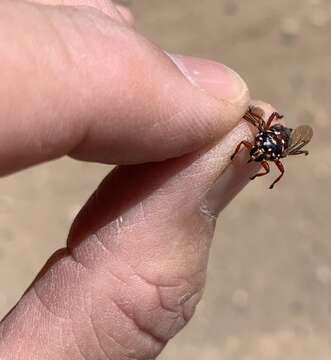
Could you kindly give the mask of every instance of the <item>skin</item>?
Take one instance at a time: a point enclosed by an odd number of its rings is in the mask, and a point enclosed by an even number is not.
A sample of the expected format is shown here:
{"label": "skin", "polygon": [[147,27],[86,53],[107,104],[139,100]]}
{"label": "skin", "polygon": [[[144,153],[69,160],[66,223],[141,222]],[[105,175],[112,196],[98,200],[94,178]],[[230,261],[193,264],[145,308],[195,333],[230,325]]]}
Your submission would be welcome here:
{"label": "skin", "polygon": [[[1,360],[100,359],[155,359],[168,341],[179,332],[191,318],[203,292],[209,249],[217,215],[246,184],[257,169],[242,156],[231,163],[230,157],[238,143],[243,139],[252,140],[253,136],[247,124],[239,122],[250,101],[246,84],[237,75],[224,66],[206,60],[168,55],[133,30],[134,20],[128,9],[116,6],[108,0],[20,2],[3,0],[0,5],[0,30],[2,78],[0,84],[2,120],[0,124],[0,171],[3,176],[36,164],[67,155],[77,159],[120,165],[103,181],[76,218],[69,235],[67,248],[59,250],[50,259],[16,306],[0,324],[0,356]],[[268,114],[273,109],[261,104]]]}

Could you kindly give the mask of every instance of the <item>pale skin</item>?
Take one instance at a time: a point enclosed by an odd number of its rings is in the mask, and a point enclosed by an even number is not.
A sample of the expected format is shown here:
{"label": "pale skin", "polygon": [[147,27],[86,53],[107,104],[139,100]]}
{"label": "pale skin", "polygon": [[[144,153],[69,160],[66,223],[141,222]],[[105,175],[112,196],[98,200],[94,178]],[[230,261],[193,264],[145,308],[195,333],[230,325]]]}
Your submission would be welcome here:
{"label": "pale skin", "polygon": [[[1,80],[0,173],[4,176],[33,165],[67,155],[77,159],[121,165],[102,182],[83,208],[72,226],[67,247],[54,254],[16,306],[0,324],[0,360],[111,359],[155,359],[168,341],[189,321],[203,293],[209,249],[217,215],[246,184],[257,169],[239,156],[233,164],[229,159],[239,141],[253,139],[249,127],[240,121],[250,102],[247,86],[239,77],[222,65],[204,60],[177,56],[172,59],[161,50],[133,30],[134,19],[126,8],[116,6],[108,0],[74,0],[22,2],[3,0],[0,5]],[[261,104],[267,114],[273,110]]]}

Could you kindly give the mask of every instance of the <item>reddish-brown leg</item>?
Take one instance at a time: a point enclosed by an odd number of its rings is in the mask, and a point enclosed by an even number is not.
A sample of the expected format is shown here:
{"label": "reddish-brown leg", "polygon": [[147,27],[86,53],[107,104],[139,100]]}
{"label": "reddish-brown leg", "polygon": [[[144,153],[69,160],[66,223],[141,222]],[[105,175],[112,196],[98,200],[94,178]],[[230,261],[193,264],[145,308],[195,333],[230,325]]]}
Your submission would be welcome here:
{"label": "reddish-brown leg", "polygon": [[265,170],[265,172],[263,172],[259,173],[249,179],[253,180],[257,177],[264,176],[268,174],[269,174],[270,170],[270,167],[268,163],[269,162],[263,161],[261,164]]}
{"label": "reddish-brown leg", "polygon": [[291,155],[297,155],[304,154],[306,156],[310,153],[306,150],[298,150],[300,151],[296,151],[290,154]]}
{"label": "reddish-brown leg", "polygon": [[243,144],[248,150],[251,150],[253,146],[252,144],[247,141],[243,141],[241,142],[240,142],[236,148],[236,149],[232,156],[231,155],[231,160],[233,160],[235,156],[236,156],[240,149]]}
{"label": "reddish-brown leg", "polygon": [[259,113],[253,112],[258,109],[253,108],[249,108],[249,109],[243,117],[244,119],[260,130],[258,131],[264,131],[266,126],[266,124],[262,117],[263,113]]}
{"label": "reddish-brown leg", "polygon": [[275,160],[275,163],[278,169],[280,170],[281,174],[271,185],[270,188],[271,190],[277,182],[278,183],[283,176],[285,171],[283,164],[282,165],[281,161],[277,160],[276,162]]}
{"label": "reddish-brown leg", "polygon": [[276,120],[282,119],[284,116],[279,114],[278,112],[273,112],[270,116],[268,120],[266,125],[266,129],[269,129],[273,121]]}

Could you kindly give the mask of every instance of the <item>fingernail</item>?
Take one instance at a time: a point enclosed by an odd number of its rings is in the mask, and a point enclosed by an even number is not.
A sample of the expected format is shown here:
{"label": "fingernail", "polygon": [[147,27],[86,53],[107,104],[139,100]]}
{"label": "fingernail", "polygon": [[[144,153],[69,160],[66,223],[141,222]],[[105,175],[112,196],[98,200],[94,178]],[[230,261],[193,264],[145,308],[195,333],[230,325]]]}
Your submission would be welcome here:
{"label": "fingernail", "polygon": [[256,173],[259,167],[255,164],[247,164],[247,160],[242,161],[242,159],[246,159],[243,155],[241,160],[236,159],[233,164],[230,164],[223,173],[216,181],[211,189],[208,193],[204,205],[204,211],[207,211],[214,216],[217,216],[235,197],[250,181],[250,177]]}
{"label": "fingernail", "polygon": [[230,133],[226,137],[222,142],[220,152],[229,159],[228,164],[224,171],[220,174],[207,193],[202,206],[202,211],[214,217],[216,217],[250,181],[250,177],[256,174],[261,165],[255,162],[248,164],[247,161],[248,155],[244,150],[238,154],[234,160],[229,160],[239,142],[243,139],[250,140],[251,136],[250,131],[247,124],[241,124]]}
{"label": "fingernail", "polygon": [[248,91],[245,81],[233,70],[222,64],[208,60],[185,56],[168,54],[168,55],[187,79],[194,85],[206,91],[214,97],[225,99],[231,102],[240,102],[241,99],[246,98]]}
{"label": "fingernail", "polygon": [[128,4],[124,2],[120,3],[116,3],[116,7],[119,12],[128,25],[132,26],[132,28],[135,24],[135,19],[131,11],[128,7],[131,4]]}

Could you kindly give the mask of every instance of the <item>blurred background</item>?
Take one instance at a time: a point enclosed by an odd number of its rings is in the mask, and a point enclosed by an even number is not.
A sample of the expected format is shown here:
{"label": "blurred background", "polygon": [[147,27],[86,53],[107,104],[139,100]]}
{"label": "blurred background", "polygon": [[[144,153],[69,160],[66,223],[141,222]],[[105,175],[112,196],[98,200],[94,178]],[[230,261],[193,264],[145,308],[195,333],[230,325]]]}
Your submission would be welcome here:
{"label": "blurred background", "polygon": [[[253,96],[271,103],[287,117],[287,122],[293,126],[303,123],[312,125],[316,134],[309,148],[312,154],[307,158],[286,158],[287,173],[281,184],[272,191],[267,190],[271,177],[252,182],[222,214],[212,248],[206,292],[193,320],[168,347],[160,359],[249,360],[293,360],[330,359],[331,353],[331,159],[331,99],[331,2],[327,0],[282,0],[272,1],[252,0],[248,1],[232,0],[134,0],[129,3],[137,19],[137,28],[148,37],[168,51],[210,58],[224,63],[234,68],[246,79]],[[63,245],[71,222],[80,207],[109,170],[107,166],[80,163],[69,159],[62,159],[0,180],[0,316],[4,315],[14,304],[52,252]]]}

